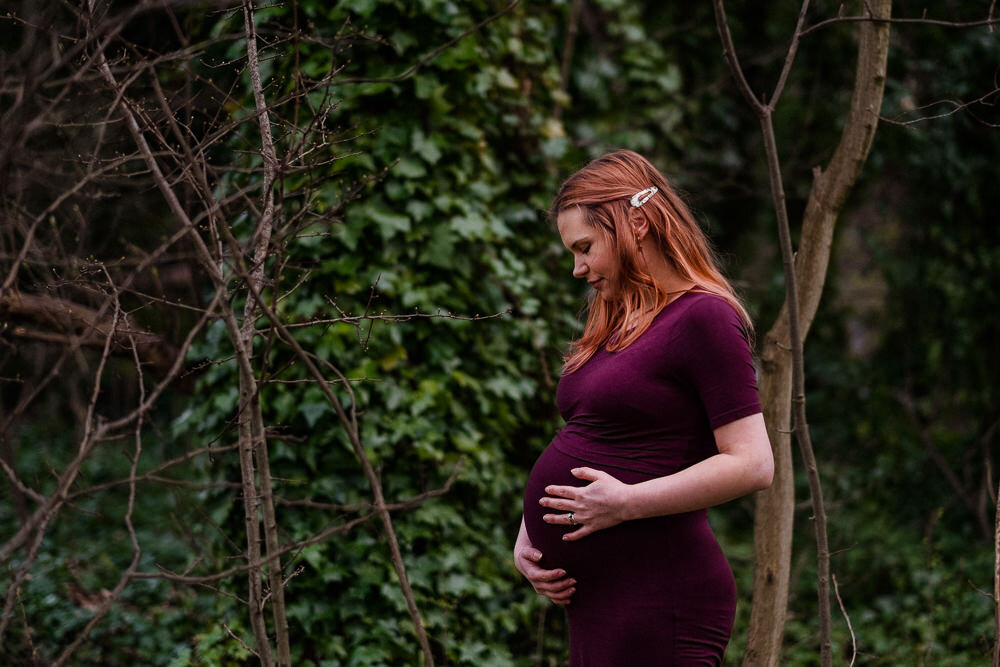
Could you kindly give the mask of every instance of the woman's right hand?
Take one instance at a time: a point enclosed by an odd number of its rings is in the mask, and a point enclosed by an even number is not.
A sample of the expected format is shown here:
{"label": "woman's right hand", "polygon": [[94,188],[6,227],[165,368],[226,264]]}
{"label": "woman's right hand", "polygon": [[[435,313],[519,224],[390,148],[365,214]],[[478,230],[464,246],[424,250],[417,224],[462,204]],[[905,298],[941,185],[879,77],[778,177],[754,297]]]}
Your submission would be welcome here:
{"label": "woman's right hand", "polygon": [[565,570],[559,569],[549,570],[543,569],[536,564],[542,559],[542,553],[537,549],[529,545],[518,544],[514,551],[514,558],[515,566],[528,580],[538,594],[546,596],[554,603],[560,605],[569,605],[571,597],[575,591],[576,580],[568,577]]}

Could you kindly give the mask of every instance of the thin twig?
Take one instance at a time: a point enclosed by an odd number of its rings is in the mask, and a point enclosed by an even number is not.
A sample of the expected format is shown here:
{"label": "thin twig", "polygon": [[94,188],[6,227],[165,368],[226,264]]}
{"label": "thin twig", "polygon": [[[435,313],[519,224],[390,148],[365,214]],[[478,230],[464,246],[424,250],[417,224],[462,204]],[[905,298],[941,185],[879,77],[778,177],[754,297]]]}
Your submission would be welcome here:
{"label": "thin twig", "polygon": [[850,619],[840,595],[836,575],[832,574],[831,576],[835,595],[839,606],[846,621],[851,638],[852,656],[848,667],[853,667],[857,653],[857,646],[855,634]]}
{"label": "thin twig", "polygon": [[[158,188],[166,200],[169,207],[193,242],[203,269],[207,272],[218,292],[227,292],[227,282],[220,266],[203,240],[168,179],[164,175],[145,137],[131,103],[125,96],[124,87],[118,82],[102,54],[98,61],[100,70],[106,81],[116,93],[130,133]],[[252,484],[254,476],[252,468],[247,470],[247,457],[241,452],[241,472],[244,482],[245,519],[248,550],[247,557],[248,563],[260,562],[257,529],[256,511],[248,506],[258,494]],[[273,660],[266,628],[258,602],[260,597],[259,569],[256,575],[252,568],[248,571],[250,582],[250,608],[251,622],[258,645],[259,654],[265,667],[269,667]],[[249,365],[250,354],[245,353],[242,332],[230,303],[222,302],[222,318],[234,348],[242,377],[252,384],[253,372]],[[253,386],[241,389],[241,413],[246,409],[249,398],[257,393]],[[225,225],[220,225],[221,229],[228,230]],[[252,450],[249,455],[252,463]]]}
{"label": "thin twig", "polygon": [[906,126],[947,117],[964,110],[977,122],[987,127],[1000,128],[1000,123],[994,123],[981,119],[968,110],[973,104],[985,104],[990,97],[997,96],[1000,92],[1000,88],[996,88],[976,99],[966,102],[958,100],[942,99],[913,109],[904,113],[912,113],[943,104],[950,104],[953,108],[948,111],[928,116],[923,116],[909,120],[897,120],[904,114],[900,114],[893,118],[880,115],[879,120],[895,125]]}
{"label": "thin twig", "polygon": [[[244,281],[258,303],[260,308],[280,336],[291,348],[312,376],[334,410],[347,435],[353,451],[361,465],[374,497],[376,510],[380,516],[387,539],[393,564],[402,593],[423,653],[426,667],[434,667],[433,655],[408,577],[399,544],[390,514],[387,509],[381,483],[362,444],[357,416],[357,401],[352,387],[340,369],[328,361],[321,360],[342,382],[342,386],[347,393],[349,409],[345,410],[340,400],[332,391],[325,378],[313,362],[314,357],[305,351],[282,321],[265,302],[249,279],[249,273],[242,256],[234,252],[235,271]],[[233,249],[239,244],[225,225],[220,229]]]}
{"label": "thin twig", "polygon": [[48,526],[65,502],[68,490],[75,480],[82,466],[103,433],[104,423],[95,427],[95,411],[107,362],[110,356],[111,342],[117,329],[120,311],[116,306],[114,323],[107,335],[104,349],[94,376],[94,383],[90,400],[87,407],[83,434],[78,445],[76,455],[59,477],[56,490],[22,525],[18,532],[0,548],[0,563],[4,562],[31,537],[27,551],[10,582],[3,610],[0,616],[0,645],[12,615],[11,612],[19,586],[27,576],[30,568],[36,558]]}
{"label": "thin twig", "polygon": [[991,11],[986,19],[966,22],[929,19],[925,18],[896,18],[865,16],[841,16],[829,18],[812,25],[802,31],[801,36],[804,36],[835,23],[856,22],[866,22],[882,24],[900,24],[929,25],[948,28],[970,28],[984,26],[993,26],[1000,23],[1000,19],[992,17],[992,4]]}
{"label": "thin twig", "polygon": [[995,512],[994,541],[994,583],[993,592],[994,614],[994,630],[993,667],[1000,667],[1000,502],[997,502]]}
{"label": "thin twig", "polygon": [[497,13],[481,21],[454,38],[433,50],[405,71],[395,76],[390,77],[368,78],[361,77],[341,80],[332,80],[326,85],[342,85],[358,83],[392,83],[404,80],[411,76],[441,53],[468,36],[513,10],[519,4],[521,0],[514,0]]}
{"label": "thin twig", "polygon": [[783,66],[776,85],[771,97],[768,107],[773,110],[780,98],[793,62],[797,53],[798,46],[808,9],[809,4],[809,0],[804,0],[801,7],[796,25],[789,48],[784,61]]}
{"label": "thin twig", "polygon": [[32,662],[37,664],[38,660],[38,652],[33,640],[31,627],[30,627],[21,597],[20,588],[16,589],[17,601],[21,614],[24,633],[25,633],[25,638],[28,644]]}
{"label": "thin twig", "polygon": [[[161,578],[180,583],[195,584],[203,584],[222,580],[247,571],[251,567],[260,567],[268,564],[268,560],[265,558],[259,561],[240,565],[210,575],[194,576],[172,572],[164,568],[159,572],[137,572],[133,578],[142,579],[156,579]],[[374,508],[370,512],[340,524],[329,527],[309,537],[284,546],[277,552],[276,557],[316,544],[324,542],[333,536],[345,533],[373,518],[377,517],[381,514]],[[448,492],[456,478],[463,460],[459,460],[446,483],[440,488],[417,495],[402,501],[386,504],[384,508],[388,511],[398,511],[414,509],[430,498],[436,497]],[[191,570],[190,566],[185,572]]]}
{"label": "thin twig", "polygon": [[[142,439],[143,417],[141,413],[135,424],[135,447],[130,465],[128,501],[124,521],[133,551],[133,557],[129,565],[119,578],[118,582],[109,594],[104,597],[100,606],[77,636],[62,652],[54,663],[55,667],[65,665],[72,655],[89,636],[93,629],[108,613],[113,605],[119,598],[137,570],[142,552],[132,519],[135,505],[136,489],[136,473],[142,450]],[[130,336],[134,364],[136,371],[141,404],[145,399],[145,387],[141,362],[138,353],[138,349],[134,339]],[[104,271],[107,281],[114,287],[111,277],[105,267]],[[115,289],[115,299],[117,305],[119,294]],[[119,313],[116,306],[116,320]]]}
{"label": "thin twig", "polygon": [[[561,58],[559,94],[564,97],[568,92],[569,78],[579,25],[580,14],[583,8],[583,0],[573,0],[568,10],[569,14]],[[552,116],[557,120],[561,120],[564,106],[561,100],[557,99],[552,110]]]}
{"label": "thin twig", "polygon": [[247,645],[242,638],[237,635],[224,621],[222,624],[227,633],[239,643],[246,652],[260,659],[260,654]]}

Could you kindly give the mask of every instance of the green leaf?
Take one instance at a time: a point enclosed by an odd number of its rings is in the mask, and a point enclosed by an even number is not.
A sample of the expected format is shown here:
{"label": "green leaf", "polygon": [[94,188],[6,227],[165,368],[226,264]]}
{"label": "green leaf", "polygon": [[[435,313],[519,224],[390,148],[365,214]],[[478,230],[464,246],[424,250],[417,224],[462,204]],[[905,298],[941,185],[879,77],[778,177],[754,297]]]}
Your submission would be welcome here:
{"label": "green leaf", "polygon": [[425,137],[423,133],[418,131],[413,135],[412,146],[414,151],[418,154],[426,161],[431,164],[435,163],[440,159],[442,154],[433,141]]}

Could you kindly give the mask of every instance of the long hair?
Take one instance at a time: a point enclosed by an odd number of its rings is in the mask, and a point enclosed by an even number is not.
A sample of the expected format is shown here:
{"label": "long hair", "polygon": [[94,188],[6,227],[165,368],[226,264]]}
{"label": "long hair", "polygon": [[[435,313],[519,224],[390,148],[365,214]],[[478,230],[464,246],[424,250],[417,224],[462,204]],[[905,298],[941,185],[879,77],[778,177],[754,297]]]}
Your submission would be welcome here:
{"label": "long hair", "polygon": [[[720,269],[710,244],[686,205],[670,186],[664,176],[647,160],[633,151],[619,150],[595,159],[564,182],[553,201],[550,212],[553,221],[563,211],[575,207],[582,209],[585,223],[599,231],[609,243],[618,263],[619,293],[612,302],[595,296],[590,302],[584,332],[580,338],[571,342],[569,351],[564,360],[563,374],[572,373],[587,361],[604,345],[610,352],[626,348],[647,330],[655,317],[671,300],[671,296],[642,268],[633,223],[645,218],[654,246],[670,263],[680,277],[695,284],[694,290],[717,295],[727,301],[739,315],[749,335],[753,330],[749,315]],[[651,186],[659,190],[640,207],[632,207],[629,200],[636,193]]]}

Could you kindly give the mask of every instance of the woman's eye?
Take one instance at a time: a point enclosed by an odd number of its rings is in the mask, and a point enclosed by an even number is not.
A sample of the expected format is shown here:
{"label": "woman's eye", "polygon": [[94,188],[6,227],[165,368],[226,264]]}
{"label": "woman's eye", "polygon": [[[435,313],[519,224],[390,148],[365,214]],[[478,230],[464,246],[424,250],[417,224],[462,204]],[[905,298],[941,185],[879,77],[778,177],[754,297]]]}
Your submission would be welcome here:
{"label": "woman's eye", "polygon": [[585,255],[589,254],[590,246],[587,246],[583,248],[581,252]]}

